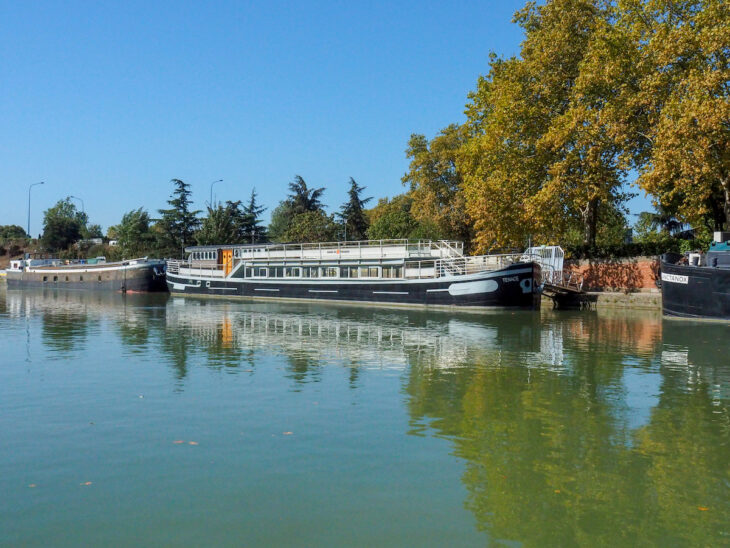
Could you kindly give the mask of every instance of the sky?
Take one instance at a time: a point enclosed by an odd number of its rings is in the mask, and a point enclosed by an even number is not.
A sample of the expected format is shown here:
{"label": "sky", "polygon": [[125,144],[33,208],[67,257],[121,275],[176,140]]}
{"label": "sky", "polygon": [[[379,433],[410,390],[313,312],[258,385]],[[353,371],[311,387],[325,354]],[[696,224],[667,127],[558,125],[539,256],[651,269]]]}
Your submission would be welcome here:
{"label": "sky", "polygon": [[[214,180],[214,200],[247,200],[254,186],[268,214],[286,196],[288,183],[299,174],[313,187],[326,187],[324,202],[334,212],[345,200],[350,176],[366,187],[365,195],[377,198],[404,192],[400,177],[409,169],[404,150],[412,132],[432,137],[448,124],[464,122],[464,105],[479,76],[487,72],[490,51],[502,56],[517,55],[523,34],[510,19],[525,1],[393,2],[118,2],[23,2],[0,0],[0,224],[27,225],[29,185],[43,180],[31,190],[31,234],[41,232],[43,211],[67,196],[76,196],[93,222],[105,228],[118,223],[124,213],[142,206],[153,214],[169,200],[174,177],[191,184],[196,209],[204,209]],[[643,194],[629,204],[634,213],[650,208]]]}

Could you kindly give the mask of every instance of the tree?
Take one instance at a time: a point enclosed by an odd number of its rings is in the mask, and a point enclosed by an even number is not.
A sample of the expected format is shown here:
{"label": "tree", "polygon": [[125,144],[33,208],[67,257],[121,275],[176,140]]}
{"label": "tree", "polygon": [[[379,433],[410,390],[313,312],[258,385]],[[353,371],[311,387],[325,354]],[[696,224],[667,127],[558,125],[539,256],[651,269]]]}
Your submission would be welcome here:
{"label": "tree", "polygon": [[623,190],[626,172],[609,107],[619,94],[614,80],[602,77],[603,55],[607,47],[617,47],[609,28],[613,14],[609,5],[595,0],[555,0],[539,6],[531,2],[514,17],[525,32],[520,57],[502,61],[492,56],[489,76],[480,79],[467,108],[469,138],[459,156],[457,167],[464,179],[467,209],[475,224],[477,246],[481,249],[524,245],[529,234],[546,243],[560,240],[577,225],[582,227],[584,245],[595,245],[602,210],[611,213],[620,209],[628,196]]}
{"label": "tree", "polygon": [[635,119],[632,153],[640,173],[638,184],[656,198],[657,204],[675,210],[680,220],[692,223],[706,223],[716,230],[730,226],[730,6],[725,0],[647,0],[625,14],[637,45],[638,57],[636,65],[641,69],[639,91],[634,96],[636,109],[646,113],[645,117]]}
{"label": "tree", "polygon": [[367,234],[369,239],[442,239],[443,235],[439,232],[439,228],[433,221],[427,220],[419,221],[414,218],[412,211],[414,200],[409,193],[396,196],[391,199],[385,198],[380,199],[375,207],[367,211],[370,224]]}
{"label": "tree", "polygon": [[267,232],[270,239],[275,242],[286,242],[286,234],[287,232],[293,217],[291,206],[287,201],[281,201],[277,207],[273,210]]}
{"label": "tree", "polygon": [[228,200],[225,205],[217,204],[207,207],[208,214],[202,221],[200,228],[194,235],[198,245],[211,245],[232,244],[243,243],[243,234],[247,220],[245,213],[241,208],[241,201],[232,202]]}
{"label": "tree", "polygon": [[285,241],[292,242],[315,242],[332,241],[336,239],[336,235],[338,230],[338,226],[331,215],[327,215],[323,210],[317,210],[298,214],[293,219],[285,235]]}
{"label": "tree", "polygon": [[363,208],[366,204],[372,200],[372,197],[362,199],[361,194],[365,187],[359,185],[351,176],[350,181],[350,188],[348,193],[349,200],[342,206],[338,216],[345,225],[346,235],[345,239],[356,240],[361,240],[366,239],[369,224]]}
{"label": "tree", "polygon": [[324,192],[324,187],[315,189],[310,189],[302,177],[296,174],[293,182],[289,182],[289,188],[291,192],[287,199],[291,206],[291,210],[294,215],[302,213],[311,212],[323,209],[321,202],[321,198]]}
{"label": "tree", "polygon": [[158,245],[159,251],[162,255],[173,256],[181,253],[185,246],[193,241],[193,234],[201,222],[198,218],[199,210],[191,210],[190,185],[178,179],[171,180],[175,188],[168,203],[171,208],[158,210],[161,216],[156,222],[159,238]]}
{"label": "tree", "polygon": [[82,228],[82,235],[84,239],[99,238],[103,238],[103,232],[101,226],[98,224],[88,224]]}
{"label": "tree", "polygon": [[108,234],[114,234],[117,240],[123,256],[128,257],[132,257],[146,255],[150,253],[154,245],[155,236],[150,229],[150,218],[148,213],[141,207],[124,214],[119,225],[110,228]]}
{"label": "tree", "polygon": [[30,236],[26,234],[25,230],[21,227],[17,225],[0,225],[0,240],[23,239],[30,238]]}
{"label": "tree", "polygon": [[466,128],[452,123],[429,142],[423,135],[415,134],[411,135],[406,152],[407,157],[411,159],[409,170],[402,178],[403,184],[408,185],[414,204],[412,209],[414,217],[419,221],[437,225],[444,237],[468,242],[471,236],[470,223],[466,212],[462,184],[462,177],[457,165],[457,159],[459,151],[466,141],[467,135]]}
{"label": "tree", "polygon": [[244,208],[244,213],[246,216],[246,222],[243,233],[244,241],[253,244],[266,241],[267,237],[266,227],[262,225],[261,214],[265,211],[267,207],[261,206],[257,203],[257,194],[255,188],[253,188],[251,194],[248,204]]}
{"label": "tree", "polygon": [[82,238],[82,230],[85,226],[87,222],[87,215],[83,212],[79,212],[71,201],[70,197],[58,201],[55,205],[44,212],[44,218],[43,223],[44,229],[41,241],[42,245],[47,249],[54,252],[68,249],[70,245],[74,243]]}
{"label": "tree", "polygon": [[[296,238],[292,239],[293,235],[299,233],[301,226],[311,223],[314,219],[326,217],[321,200],[325,188],[310,189],[301,176],[296,175],[293,182],[288,183],[291,194],[274,209],[268,231],[271,240],[280,242],[297,241]],[[297,217],[301,214],[319,212],[320,216],[310,216],[302,225],[292,232],[288,231],[294,224]]]}

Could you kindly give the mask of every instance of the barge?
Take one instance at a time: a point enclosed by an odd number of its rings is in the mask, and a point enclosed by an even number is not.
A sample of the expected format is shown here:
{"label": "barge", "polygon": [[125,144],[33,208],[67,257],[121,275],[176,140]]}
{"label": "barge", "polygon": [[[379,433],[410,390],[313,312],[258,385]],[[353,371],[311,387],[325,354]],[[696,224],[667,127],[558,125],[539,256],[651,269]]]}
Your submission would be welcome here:
{"label": "barge", "polygon": [[126,292],[145,292],[166,291],[165,274],[165,261],[140,258],[116,262],[107,262],[102,257],[83,262],[79,261],[66,263],[58,259],[36,259],[28,257],[24,259],[13,260],[6,272],[7,288],[53,288],[99,290]]}
{"label": "barge", "polygon": [[[174,294],[274,299],[304,299],[308,300],[433,306],[540,308],[541,263],[530,253],[472,256],[463,255],[463,243],[452,241],[368,240],[318,243],[199,246],[187,247],[187,260],[168,260],[166,281],[170,292]],[[552,252],[560,248],[542,248]]]}
{"label": "barge", "polygon": [[707,254],[693,253],[685,255],[667,253],[661,256],[661,285],[663,314],[667,316],[708,319],[730,320],[730,242],[728,238],[730,234],[717,232]]}

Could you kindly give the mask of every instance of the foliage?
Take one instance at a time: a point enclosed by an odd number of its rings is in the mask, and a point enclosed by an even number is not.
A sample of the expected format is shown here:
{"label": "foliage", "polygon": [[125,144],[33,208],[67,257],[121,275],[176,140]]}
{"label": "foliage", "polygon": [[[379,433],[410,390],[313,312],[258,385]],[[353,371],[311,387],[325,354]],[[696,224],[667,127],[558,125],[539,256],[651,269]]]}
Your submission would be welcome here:
{"label": "foliage", "polygon": [[287,199],[290,205],[292,214],[297,215],[302,213],[318,211],[323,209],[321,198],[324,192],[325,188],[310,189],[307,184],[301,176],[296,175],[293,182],[289,182],[289,188],[291,192]]}
{"label": "foliage", "polygon": [[0,241],[5,241],[13,239],[25,239],[30,237],[23,228],[17,225],[0,225]]}
{"label": "foliage", "polygon": [[87,215],[83,212],[79,212],[71,201],[69,197],[58,201],[55,205],[44,212],[44,217],[43,224],[44,228],[41,240],[43,247],[49,251],[55,252],[67,249],[72,244],[82,238],[82,231],[87,222]]}
{"label": "foliage", "polygon": [[411,135],[406,152],[407,157],[411,159],[409,170],[402,178],[403,184],[408,185],[410,190],[409,194],[413,201],[412,214],[418,222],[431,226],[436,225],[436,231],[446,238],[469,242],[471,235],[470,223],[466,213],[461,174],[457,167],[457,156],[460,149],[465,143],[467,135],[465,127],[453,124],[443,130],[429,142],[425,136],[417,134]]}
{"label": "foliage", "polygon": [[113,233],[118,241],[118,248],[122,256],[130,258],[152,254],[155,243],[155,236],[150,228],[151,220],[147,212],[141,207],[124,214],[119,225],[110,228],[108,233]]}
{"label": "foliage", "polygon": [[361,194],[365,187],[359,185],[351,176],[350,181],[350,188],[348,192],[349,199],[341,208],[338,216],[345,226],[345,239],[354,240],[363,240],[367,238],[367,232],[369,224],[368,220],[363,208],[372,198],[361,198]]}
{"label": "foliage", "polygon": [[98,224],[91,224],[85,226],[81,228],[82,237],[85,239],[99,238],[103,238],[103,232],[101,226]]}
{"label": "foliage", "polygon": [[158,248],[161,256],[176,256],[181,254],[185,246],[192,243],[194,232],[198,228],[200,221],[197,216],[201,211],[191,210],[190,185],[178,179],[171,180],[175,188],[168,203],[171,208],[158,210],[161,216],[156,223],[158,230]]}
{"label": "foliage", "polygon": [[265,226],[262,226],[261,214],[266,211],[266,207],[259,205],[257,201],[257,194],[255,188],[253,188],[251,194],[248,204],[244,208],[244,213],[246,217],[246,221],[242,233],[245,243],[251,243],[253,244],[267,241],[267,231]]}
{"label": "foliage", "polygon": [[657,203],[672,210],[680,220],[694,224],[703,224],[715,230],[730,226],[730,7],[725,0],[645,0],[622,14],[626,27],[632,31],[636,46],[640,86],[637,93],[633,94],[633,111],[647,113],[631,120],[635,137],[628,148],[640,173],[638,184],[655,197]]}
{"label": "foliage", "polygon": [[396,196],[392,199],[384,198],[380,199],[375,207],[367,212],[370,220],[370,226],[367,234],[370,239],[397,239],[401,238],[414,239],[431,239],[436,240],[445,238],[436,222],[426,219],[418,221],[412,213],[414,201],[409,193]]}
{"label": "foliage", "polygon": [[272,211],[270,223],[267,230],[269,239],[275,242],[286,242],[286,234],[293,216],[290,203],[283,201]]}
{"label": "foliage", "polygon": [[202,220],[200,228],[195,234],[195,238],[198,245],[208,245],[235,244],[243,242],[243,228],[247,220],[245,213],[241,207],[241,201],[232,202],[228,200],[225,205],[218,203],[215,207],[207,206],[208,215]]}
{"label": "foliage", "polygon": [[[293,182],[289,182],[290,195],[274,209],[268,231],[269,238],[273,241],[280,242],[287,242],[298,241],[298,234],[312,235],[322,229],[324,234],[330,234],[329,229],[325,229],[326,224],[323,219],[328,218],[334,222],[324,211],[321,199],[325,188],[310,189],[302,176],[296,175]],[[318,213],[318,215],[308,215],[305,219],[298,220],[299,216],[309,213]],[[326,239],[335,239],[336,231]],[[302,241],[317,241],[308,239]]]}
{"label": "foliage", "polygon": [[336,240],[339,227],[332,217],[321,210],[317,210],[298,214],[292,220],[284,236],[284,241],[293,242],[314,242],[331,241]]}
{"label": "foliage", "polygon": [[457,168],[463,175],[467,210],[474,222],[476,243],[479,250],[524,245],[528,235],[547,243],[561,240],[566,233],[577,226],[582,227],[584,244],[595,245],[601,208],[619,209],[627,197],[621,190],[626,167],[621,162],[621,149],[612,137],[611,121],[603,107],[611,100],[613,91],[602,82],[599,67],[607,39],[604,34],[610,15],[601,3],[585,0],[556,0],[540,6],[530,3],[514,17],[526,33],[519,58],[504,60],[492,56],[489,75],[480,79],[467,107],[469,138],[458,157]]}

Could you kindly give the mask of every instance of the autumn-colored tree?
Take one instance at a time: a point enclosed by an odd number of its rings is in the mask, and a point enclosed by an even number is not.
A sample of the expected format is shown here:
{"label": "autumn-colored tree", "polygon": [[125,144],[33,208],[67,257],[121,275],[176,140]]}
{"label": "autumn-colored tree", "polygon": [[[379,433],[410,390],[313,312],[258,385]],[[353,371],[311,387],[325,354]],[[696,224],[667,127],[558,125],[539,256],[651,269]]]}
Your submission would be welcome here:
{"label": "autumn-colored tree", "polygon": [[656,198],[657,204],[674,211],[681,220],[692,223],[704,223],[715,229],[730,227],[730,5],[724,0],[647,0],[621,14],[633,32],[638,55],[636,64],[641,72],[640,88],[634,96],[634,111],[646,113],[644,117],[638,117],[634,126],[635,138],[630,149],[640,172],[639,185]]}
{"label": "autumn-colored tree", "polygon": [[428,223],[437,225],[441,234],[446,238],[469,242],[471,234],[470,223],[465,208],[465,202],[462,185],[462,178],[457,166],[457,154],[466,141],[466,128],[452,123],[429,142],[424,135],[416,134],[411,135],[406,152],[407,157],[411,159],[409,170],[402,178],[402,183],[409,186],[409,194],[413,201],[412,213],[415,219],[422,223]]}

